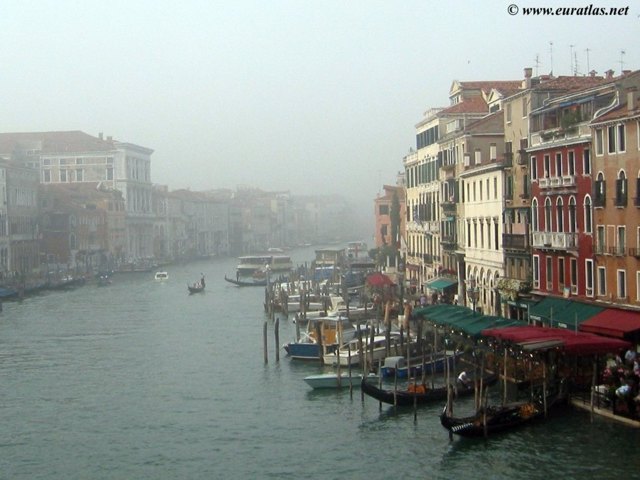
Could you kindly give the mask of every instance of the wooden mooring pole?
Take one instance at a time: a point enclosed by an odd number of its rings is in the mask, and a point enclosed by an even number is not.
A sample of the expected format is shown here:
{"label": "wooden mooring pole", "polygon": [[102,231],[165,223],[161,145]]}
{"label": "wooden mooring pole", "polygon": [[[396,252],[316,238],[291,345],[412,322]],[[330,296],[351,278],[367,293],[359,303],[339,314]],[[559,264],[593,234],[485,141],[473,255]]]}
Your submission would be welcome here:
{"label": "wooden mooring pole", "polygon": [[276,362],[279,362],[280,358],[279,353],[279,317],[276,317],[274,330],[275,342],[275,348]]}
{"label": "wooden mooring pole", "polygon": [[264,357],[264,363],[268,365],[268,356],[267,335],[267,321],[265,320],[263,327],[263,337]]}

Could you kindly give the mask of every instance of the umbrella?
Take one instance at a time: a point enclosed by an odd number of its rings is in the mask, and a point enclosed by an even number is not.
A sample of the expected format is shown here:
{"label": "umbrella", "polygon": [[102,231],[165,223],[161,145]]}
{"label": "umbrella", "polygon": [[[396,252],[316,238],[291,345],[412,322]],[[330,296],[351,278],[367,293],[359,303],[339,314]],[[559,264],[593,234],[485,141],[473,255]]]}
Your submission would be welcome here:
{"label": "umbrella", "polygon": [[366,284],[372,287],[379,287],[390,286],[395,285],[393,281],[387,276],[379,272],[375,272],[367,276],[366,280]]}

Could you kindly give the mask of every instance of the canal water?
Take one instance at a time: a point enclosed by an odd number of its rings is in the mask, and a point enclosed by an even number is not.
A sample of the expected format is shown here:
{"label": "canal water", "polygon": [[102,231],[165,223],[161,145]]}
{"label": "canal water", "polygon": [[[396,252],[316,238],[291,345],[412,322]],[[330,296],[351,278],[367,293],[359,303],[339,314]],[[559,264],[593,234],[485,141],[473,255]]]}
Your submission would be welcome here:
{"label": "canal water", "polygon": [[[283,353],[277,362],[273,323],[268,323],[268,364],[263,356],[263,288],[238,288],[224,282],[224,275],[234,275],[235,259],[213,259],[168,267],[169,281],[155,281],[152,273],[118,274],[110,287],[88,285],[68,292],[52,292],[5,304],[0,319],[0,479],[311,479],[425,479],[491,478],[496,479],[529,479],[640,478],[640,432],[602,419],[591,421],[587,414],[569,409],[547,422],[485,440],[450,439],[438,420],[441,404],[419,408],[415,422],[413,409],[394,410],[367,397],[362,401],[359,391],[314,392],[302,381],[305,376],[323,371],[318,365],[293,363]],[[187,295],[187,283],[197,280],[203,272],[208,283],[204,294]],[[293,338],[295,330],[293,323],[280,320],[280,344]],[[291,254],[298,263],[313,259],[313,249]]]}

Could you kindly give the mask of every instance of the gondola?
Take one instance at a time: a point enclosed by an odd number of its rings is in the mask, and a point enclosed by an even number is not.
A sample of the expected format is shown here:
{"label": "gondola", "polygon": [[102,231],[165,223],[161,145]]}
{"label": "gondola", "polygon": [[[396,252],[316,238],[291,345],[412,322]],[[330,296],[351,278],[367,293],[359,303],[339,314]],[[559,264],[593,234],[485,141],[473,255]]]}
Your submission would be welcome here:
{"label": "gondola", "polygon": [[257,286],[265,286],[268,284],[267,283],[266,279],[261,280],[247,281],[236,280],[229,278],[225,275],[224,279],[228,282],[240,287]]}
{"label": "gondola", "polygon": [[[539,396],[536,400],[510,403],[500,406],[489,406],[480,408],[476,414],[466,417],[455,417],[447,415],[447,405],[443,410],[440,419],[442,426],[451,433],[466,437],[479,437],[517,428],[545,417],[545,404]],[[566,398],[561,391],[547,396],[546,406],[547,414],[552,407],[561,403]]]}
{"label": "gondola", "polygon": [[[399,406],[410,406],[431,403],[437,401],[447,400],[448,394],[448,387],[444,386],[435,388],[430,388],[421,384],[410,384],[407,388],[400,390],[388,389],[380,388],[364,378],[361,383],[362,392],[384,403]],[[473,382],[468,386],[459,385],[454,390],[455,396],[467,396],[474,393]],[[483,378],[483,385],[493,385],[497,380],[497,375],[488,375]]]}
{"label": "gondola", "polygon": [[187,285],[189,293],[191,294],[204,292],[205,288],[205,286],[203,285]]}

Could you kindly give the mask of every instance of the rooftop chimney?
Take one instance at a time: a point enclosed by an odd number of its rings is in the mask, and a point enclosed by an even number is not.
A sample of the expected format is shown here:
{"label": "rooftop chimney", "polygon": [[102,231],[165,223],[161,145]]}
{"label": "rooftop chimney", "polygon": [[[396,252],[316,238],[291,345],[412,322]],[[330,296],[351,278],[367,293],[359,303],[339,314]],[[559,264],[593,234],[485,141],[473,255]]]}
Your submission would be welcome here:
{"label": "rooftop chimney", "polygon": [[589,73],[590,77],[592,77],[592,78],[596,76],[597,72],[595,70],[591,70]]}
{"label": "rooftop chimney", "polygon": [[523,83],[524,88],[528,89],[532,87],[531,86],[532,68],[528,67],[524,69],[524,75],[525,79]]}
{"label": "rooftop chimney", "polygon": [[99,132],[98,136],[100,140],[103,140],[103,132]]}
{"label": "rooftop chimney", "polygon": [[613,79],[614,71],[611,69],[610,69],[605,72],[605,78],[608,80]]}

